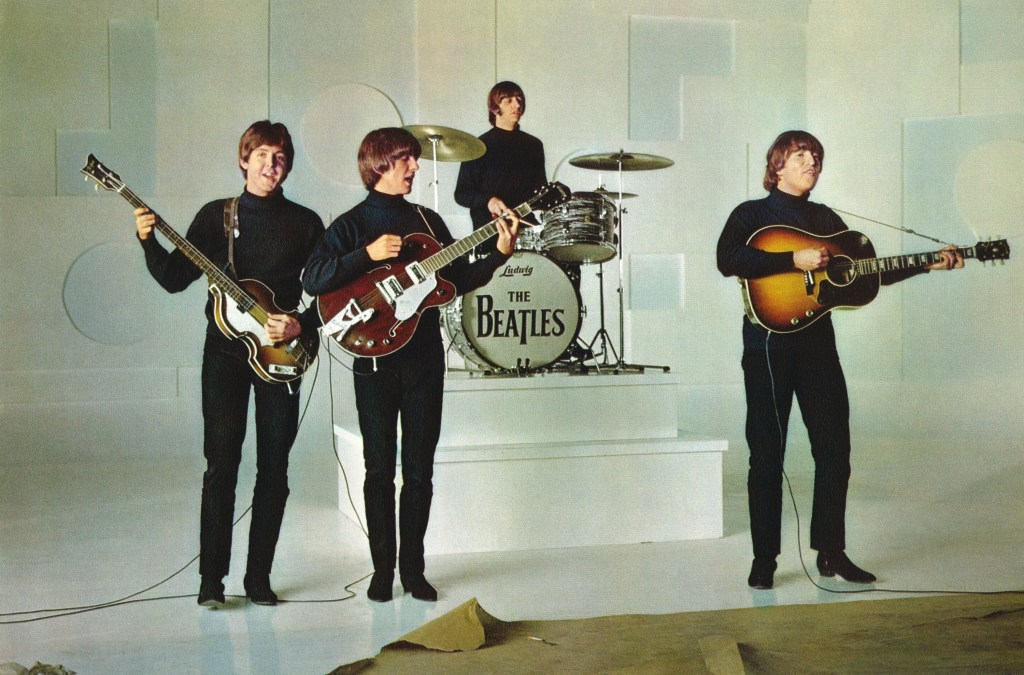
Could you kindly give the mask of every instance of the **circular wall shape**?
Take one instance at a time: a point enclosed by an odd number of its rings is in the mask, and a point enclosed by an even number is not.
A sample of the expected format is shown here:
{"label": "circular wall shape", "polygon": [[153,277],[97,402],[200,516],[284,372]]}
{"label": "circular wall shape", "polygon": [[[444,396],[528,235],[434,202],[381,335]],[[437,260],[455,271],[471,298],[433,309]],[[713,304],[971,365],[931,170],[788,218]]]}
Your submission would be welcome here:
{"label": "circular wall shape", "polygon": [[138,287],[148,276],[144,261],[138,247],[120,243],[105,243],[90,248],[74,260],[65,278],[62,294],[65,311],[75,328],[86,337],[100,343],[110,345],[128,345],[140,342],[145,338],[146,312],[145,292]]}
{"label": "circular wall shape", "polygon": [[962,158],[957,167],[954,180],[957,207],[967,223],[979,238],[998,237],[1007,237],[1024,232],[1024,226],[1019,217],[1024,208],[1024,192],[1021,188],[1020,178],[1024,173],[1024,142],[1012,139],[1002,139],[980,145]]}
{"label": "circular wall shape", "polygon": [[393,101],[382,92],[372,87],[356,83],[346,83],[329,88],[317,96],[311,103],[303,116],[300,126],[300,134],[305,154],[312,165],[323,177],[340,184],[362,187],[357,164],[357,152],[364,137],[372,129],[391,126],[402,126],[401,117]]}

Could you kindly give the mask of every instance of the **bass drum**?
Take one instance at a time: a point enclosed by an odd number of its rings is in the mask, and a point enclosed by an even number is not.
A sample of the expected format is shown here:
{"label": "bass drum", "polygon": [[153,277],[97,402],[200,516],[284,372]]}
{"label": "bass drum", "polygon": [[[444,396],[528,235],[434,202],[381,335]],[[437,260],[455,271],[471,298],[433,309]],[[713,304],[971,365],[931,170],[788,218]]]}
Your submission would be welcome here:
{"label": "bass drum", "polygon": [[486,370],[529,371],[544,368],[562,356],[577,337],[581,323],[580,296],[564,271],[556,263],[540,254],[531,252],[515,252],[507,262],[497,270],[489,283],[458,298],[443,309],[442,317],[445,330],[453,346],[469,361]]}

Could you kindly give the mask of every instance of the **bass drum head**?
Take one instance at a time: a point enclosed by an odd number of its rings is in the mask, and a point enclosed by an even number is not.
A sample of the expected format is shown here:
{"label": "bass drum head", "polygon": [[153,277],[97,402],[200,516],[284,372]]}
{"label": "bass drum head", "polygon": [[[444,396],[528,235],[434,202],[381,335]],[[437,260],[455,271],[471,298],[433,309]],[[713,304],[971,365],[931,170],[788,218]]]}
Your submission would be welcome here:
{"label": "bass drum head", "polygon": [[555,262],[537,253],[517,252],[497,270],[489,283],[464,295],[445,309],[444,325],[453,345],[469,360],[483,367],[492,367],[504,370],[535,370],[547,366],[562,356],[578,335],[581,323],[580,296],[567,275]]}

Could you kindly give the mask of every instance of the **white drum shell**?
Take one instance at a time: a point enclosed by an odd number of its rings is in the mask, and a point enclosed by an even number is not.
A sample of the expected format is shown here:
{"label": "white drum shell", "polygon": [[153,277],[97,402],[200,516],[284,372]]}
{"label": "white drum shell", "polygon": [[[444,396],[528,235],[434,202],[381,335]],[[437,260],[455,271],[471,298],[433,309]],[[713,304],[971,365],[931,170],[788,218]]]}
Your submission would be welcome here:
{"label": "white drum shell", "polygon": [[575,193],[570,200],[545,212],[542,236],[543,249],[551,257],[561,262],[584,264],[604,263],[616,255],[615,235],[616,213],[614,204],[600,193]]}

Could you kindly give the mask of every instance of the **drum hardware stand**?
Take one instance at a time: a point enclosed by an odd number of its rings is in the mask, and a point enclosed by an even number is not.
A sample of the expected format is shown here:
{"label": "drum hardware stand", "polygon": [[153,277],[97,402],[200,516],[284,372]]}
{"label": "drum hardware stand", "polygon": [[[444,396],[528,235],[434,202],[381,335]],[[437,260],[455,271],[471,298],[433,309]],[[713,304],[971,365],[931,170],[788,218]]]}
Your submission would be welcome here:
{"label": "drum hardware stand", "polygon": [[434,212],[439,212],[438,182],[437,161],[437,145],[442,137],[440,134],[429,134],[426,138],[431,143],[432,153],[433,179],[431,183],[433,187],[434,207]]}
{"label": "drum hardware stand", "polygon": [[620,349],[617,362],[615,364],[615,372],[633,372],[644,373],[647,368],[660,369],[666,373],[670,371],[670,366],[635,364],[626,363],[624,359],[624,290],[623,286],[624,272],[624,254],[623,215],[627,212],[622,206],[622,171],[620,162],[619,173],[619,198],[616,203],[619,232],[617,245],[619,258],[618,265],[618,286],[617,290],[619,306],[619,345]]}
{"label": "drum hardware stand", "polygon": [[599,304],[600,328],[590,343],[586,343],[587,348],[594,351],[594,346],[600,339],[601,345],[600,352],[594,352],[595,359],[597,356],[603,357],[603,363],[595,363],[595,366],[600,373],[601,366],[609,366],[614,364],[609,363],[608,357],[609,351],[614,354],[616,364],[620,361],[619,356],[611,342],[611,337],[606,328],[605,320],[604,279],[604,268],[602,262],[598,267],[597,275],[599,280]]}
{"label": "drum hardware stand", "polygon": [[[625,153],[621,148],[617,153],[588,155],[569,160],[570,164],[577,167],[597,170],[614,169],[618,177],[618,187],[616,208],[618,231],[617,252],[619,257],[618,268],[618,286],[617,291],[619,307],[619,350],[616,354],[608,343],[607,332],[605,328],[603,306],[603,273],[598,273],[601,280],[601,328],[593,341],[601,338],[605,361],[603,365],[611,367],[616,374],[623,372],[643,372],[648,368],[658,368],[667,373],[671,369],[667,366],[660,366],[626,363],[624,359],[624,253],[623,216],[626,212],[621,205],[627,194],[622,191],[623,181],[622,174],[624,170],[648,170],[665,168],[673,164],[672,160],[656,156]],[[615,356],[615,363],[608,364],[606,348],[611,348]]]}

